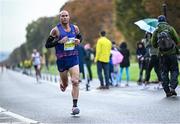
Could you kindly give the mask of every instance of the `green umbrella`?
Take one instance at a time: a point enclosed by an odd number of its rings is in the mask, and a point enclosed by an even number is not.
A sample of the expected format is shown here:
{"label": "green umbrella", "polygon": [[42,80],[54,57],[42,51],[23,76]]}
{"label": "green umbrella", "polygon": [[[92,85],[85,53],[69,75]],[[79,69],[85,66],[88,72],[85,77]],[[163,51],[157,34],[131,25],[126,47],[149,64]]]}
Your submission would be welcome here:
{"label": "green umbrella", "polygon": [[154,18],[146,18],[148,19],[143,19],[143,21],[147,23],[149,25],[155,28],[156,28],[158,24],[158,20]]}
{"label": "green umbrella", "polygon": [[158,20],[154,18],[145,18],[147,19],[143,19],[138,21],[133,24],[135,24],[143,30],[147,31],[148,32],[153,33],[158,24]]}

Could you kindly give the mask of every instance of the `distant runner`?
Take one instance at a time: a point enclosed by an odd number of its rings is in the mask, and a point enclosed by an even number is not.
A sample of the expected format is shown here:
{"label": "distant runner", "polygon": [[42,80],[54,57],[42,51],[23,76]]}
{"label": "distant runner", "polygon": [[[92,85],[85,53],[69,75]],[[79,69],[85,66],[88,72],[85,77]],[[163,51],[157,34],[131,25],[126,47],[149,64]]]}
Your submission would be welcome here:
{"label": "distant runner", "polygon": [[35,49],[34,48],[32,55],[32,62],[35,70],[36,78],[37,82],[39,82],[39,80],[41,77],[41,57],[39,52]]}

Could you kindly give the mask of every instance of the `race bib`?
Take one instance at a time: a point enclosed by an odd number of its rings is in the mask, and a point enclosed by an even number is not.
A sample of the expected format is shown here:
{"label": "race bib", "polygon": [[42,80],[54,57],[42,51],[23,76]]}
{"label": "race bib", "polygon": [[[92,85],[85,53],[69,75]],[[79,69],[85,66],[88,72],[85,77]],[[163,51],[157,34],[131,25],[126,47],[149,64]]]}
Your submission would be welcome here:
{"label": "race bib", "polygon": [[74,40],[76,39],[74,38],[68,38],[68,40],[65,44],[64,42],[64,50],[66,51],[70,50],[74,50],[75,46]]}

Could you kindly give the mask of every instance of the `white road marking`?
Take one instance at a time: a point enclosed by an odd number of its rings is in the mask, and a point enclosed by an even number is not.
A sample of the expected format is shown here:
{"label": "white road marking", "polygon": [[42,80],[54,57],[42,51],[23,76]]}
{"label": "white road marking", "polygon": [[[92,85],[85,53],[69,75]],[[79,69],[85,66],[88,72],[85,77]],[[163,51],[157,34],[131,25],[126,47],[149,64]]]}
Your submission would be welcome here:
{"label": "white road marking", "polygon": [[[17,114],[16,114],[5,109],[0,107],[0,112],[6,115],[8,115],[16,119],[18,119],[18,120],[22,121],[28,124],[41,124],[37,121],[27,118]],[[42,123],[41,123],[42,124]]]}

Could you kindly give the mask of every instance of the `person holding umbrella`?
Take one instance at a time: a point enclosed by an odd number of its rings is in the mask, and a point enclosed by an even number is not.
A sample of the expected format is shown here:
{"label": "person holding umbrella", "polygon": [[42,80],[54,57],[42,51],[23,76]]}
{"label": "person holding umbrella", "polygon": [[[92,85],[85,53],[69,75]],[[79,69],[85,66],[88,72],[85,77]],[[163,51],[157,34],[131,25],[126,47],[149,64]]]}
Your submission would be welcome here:
{"label": "person holding umbrella", "polygon": [[146,32],[145,35],[145,42],[144,42],[146,50],[146,57],[147,55],[146,64],[147,62],[146,67],[147,65],[145,76],[145,84],[146,86],[149,82],[152,69],[154,68],[155,71],[158,79],[158,84],[159,82],[157,89],[159,89],[161,85],[162,82],[160,72],[161,71],[160,67],[159,56],[158,56],[159,54],[158,49],[153,47],[151,43],[151,39],[152,35],[150,32]]}

